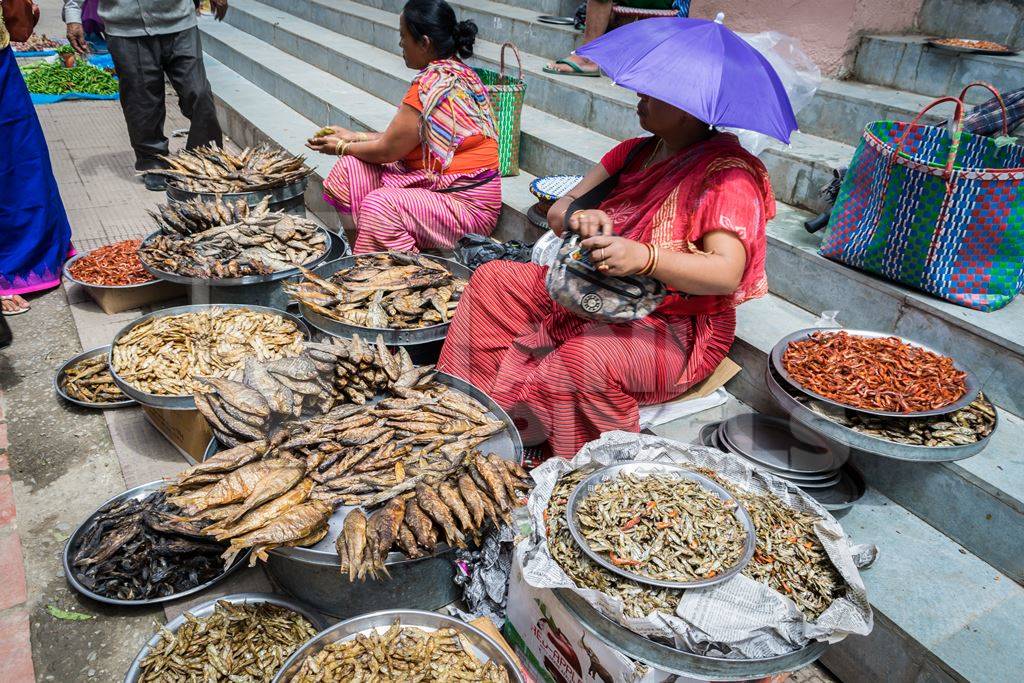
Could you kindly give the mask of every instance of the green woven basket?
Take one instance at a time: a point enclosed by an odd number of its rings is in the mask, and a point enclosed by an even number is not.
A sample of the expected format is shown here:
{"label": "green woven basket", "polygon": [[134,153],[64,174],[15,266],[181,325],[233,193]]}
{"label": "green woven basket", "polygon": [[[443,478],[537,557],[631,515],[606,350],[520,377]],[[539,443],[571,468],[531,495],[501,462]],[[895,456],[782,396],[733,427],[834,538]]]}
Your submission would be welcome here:
{"label": "green woven basket", "polygon": [[[501,47],[499,71],[483,68],[475,68],[486,89],[493,109],[498,137],[499,161],[499,169],[502,176],[514,176],[519,174],[519,160],[521,117],[526,85],[523,79],[521,58],[517,47],[510,42],[505,42]],[[518,78],[505,74],[505,50],[511,48],[518,62]]]}

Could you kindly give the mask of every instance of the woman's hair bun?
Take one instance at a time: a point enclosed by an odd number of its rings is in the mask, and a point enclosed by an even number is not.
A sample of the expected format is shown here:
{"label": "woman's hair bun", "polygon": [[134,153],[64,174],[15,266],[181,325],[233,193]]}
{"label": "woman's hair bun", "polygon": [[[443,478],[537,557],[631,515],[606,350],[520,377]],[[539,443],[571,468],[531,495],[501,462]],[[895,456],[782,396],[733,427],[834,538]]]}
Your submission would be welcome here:
{"label": "woman's hair bun", "polygon": [[464,20],[457,23],[453,34],[455,51],[460,58],[469,58],[473,53],[473,49],[478,30],[477,24],[470,20]]}

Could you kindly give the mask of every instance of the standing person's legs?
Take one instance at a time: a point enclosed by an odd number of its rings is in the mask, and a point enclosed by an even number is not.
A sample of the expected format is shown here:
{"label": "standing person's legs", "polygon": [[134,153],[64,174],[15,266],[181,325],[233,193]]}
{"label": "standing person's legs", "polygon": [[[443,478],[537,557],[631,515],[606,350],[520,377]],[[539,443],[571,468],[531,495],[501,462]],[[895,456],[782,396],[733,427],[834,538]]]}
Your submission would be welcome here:
{"label": "standing person's legs", "polygon": [[190,120],[190,127],[186,145],[189,149],[213,143],[222,145],[222,131],[217,119],[212,90],[207,77],[203,60],[200,34],[197,26],[184,31],[160,37],[163,51],[162,58],[163,67],[178,96],[179,106],[184,116]]}
{"label": "standing person's legs", "polygon": [[157,157],[168,153],[168,141],[164,135],[165,105],[164,72],[161,64],[159,36],[126,37],[108,36],[108,48],[113,59],[119,80],[120,100],[131,143],[136,155],[136,170],[160,168],[166,165]]}

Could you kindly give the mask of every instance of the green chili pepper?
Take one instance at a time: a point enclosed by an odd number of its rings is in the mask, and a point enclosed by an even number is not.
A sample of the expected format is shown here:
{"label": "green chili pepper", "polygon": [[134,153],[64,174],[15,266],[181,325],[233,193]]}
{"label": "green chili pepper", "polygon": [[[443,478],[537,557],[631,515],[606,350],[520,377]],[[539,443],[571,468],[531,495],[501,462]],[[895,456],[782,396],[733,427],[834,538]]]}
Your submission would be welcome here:
{"label": "green chili pepper", "polygon": [[61,61],[49,63],[45,62],[21,67],[22,74],[30,92],[39,94],[58,95],[74,92],[79,93],[101,95],[111,95],[118,92],[118,81],[113,75],[87,62],[80,61],[72,68],[65,67]]}

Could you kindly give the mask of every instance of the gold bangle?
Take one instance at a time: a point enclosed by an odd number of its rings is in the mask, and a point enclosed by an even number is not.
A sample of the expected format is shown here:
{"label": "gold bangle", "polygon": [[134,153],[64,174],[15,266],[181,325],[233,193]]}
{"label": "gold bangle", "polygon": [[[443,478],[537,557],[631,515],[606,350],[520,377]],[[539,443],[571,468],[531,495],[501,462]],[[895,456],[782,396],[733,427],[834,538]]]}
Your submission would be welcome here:
{"label": "gold bangle", "polygon": [[347,150],[351,143],[352,142],[342,139],[336,144],[335,151],[337,156],[341,157],[347,154]]}
{"label": "gold bangle", "polygon": [[653,249],[653,262],[649,271],[648,270],[648,275],[653,276],[657,269],[660,257],[660,250],[658,244],[652,245]]}
{"label": "gold bangle", "polygon": [[647,250],[647,259],[643,268],[638,271],[636,275],[645,276],[648,274],[651,267],[653,263],[654,255],[653,249],[650,244],[645,243],[644,245]]}

